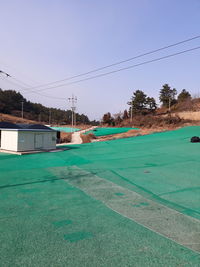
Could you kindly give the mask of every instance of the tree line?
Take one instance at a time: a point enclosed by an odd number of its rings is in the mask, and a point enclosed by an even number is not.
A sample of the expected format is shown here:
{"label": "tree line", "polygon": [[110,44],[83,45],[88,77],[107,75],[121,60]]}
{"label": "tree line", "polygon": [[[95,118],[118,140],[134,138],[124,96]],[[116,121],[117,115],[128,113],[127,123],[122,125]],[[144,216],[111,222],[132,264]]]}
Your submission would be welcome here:
{"label": "tree line", "polygon": [[[20,117],[21,115],[22,105],[22,101],[23,103],[24,118],[31,120],[34,120],[39,122],[59,124],[71,124],[72,116],[72,114],[71,110],[67,110],[67,111],[55,108],[48,108],[41,104],[32,102],[27,100],[18,92],[14,90],[4,90],[0,89],[0,113],[9,114],[14,115]],[[86,115],[82,114],[76,113],[76,118],[77,124],[83,123],[84,124],[93,124],[98,123],[94,121],[90,121],[88,117]]]}
{"label": "tree line", "polygon": [[[111,125],[119,124],[122,121],[132,117],[132,116],[137,115],[142,115],[155,114],[156,111],[158,107],[158,105],[156,102],[155,98],[148,96],[141,90],[138,90],[134,91],[132,96],[130,100],[127,104],[130,106],[128,110],[126,109],[122,114],[121,112],[112,116],[110,112],[104,114],[101,122]],[[172,107],[176,104],[179,103],[183,103],[187,101],[192,99],[191,94],[185,89],[184,88],[178,96],[177,95],[177,91],[175,88],[171,88],[168,84],[164,84],[160,90],[159,93],[159,99],[161,103],[161,106],[165,108],[168,112],[170,112]]]}

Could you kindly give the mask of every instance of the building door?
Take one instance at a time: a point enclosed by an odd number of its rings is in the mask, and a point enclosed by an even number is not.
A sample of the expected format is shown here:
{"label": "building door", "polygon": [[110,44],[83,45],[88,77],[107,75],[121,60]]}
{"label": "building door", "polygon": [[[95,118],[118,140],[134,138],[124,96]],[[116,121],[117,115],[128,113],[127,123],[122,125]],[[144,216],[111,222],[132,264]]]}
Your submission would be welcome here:
{"label": "building door", "polygon": [[39,149],[43,148],[43,135],[41,134],[35,134],[35,149]]}

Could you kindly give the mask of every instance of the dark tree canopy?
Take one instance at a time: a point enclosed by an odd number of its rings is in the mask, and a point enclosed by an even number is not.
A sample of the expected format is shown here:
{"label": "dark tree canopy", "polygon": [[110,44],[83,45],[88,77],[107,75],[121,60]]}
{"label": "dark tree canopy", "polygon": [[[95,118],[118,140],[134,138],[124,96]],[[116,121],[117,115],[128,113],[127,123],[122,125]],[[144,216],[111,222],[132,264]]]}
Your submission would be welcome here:
{"label": "dark tree canopy", "polygon": [[108,124],[114,126],[115,126],[115,121],[113,117],[112,117],[110,112],[106,113],[103,115],[102,121],[104,124]]}
{"label": "dark tree canopy", "polygon": [[134,111],[141,111],[145,108],[146,102],[146,96],[143,91],[140,90],[136,90],[133,94],[131,101],[132,105],[133,112]]}
{"label": "dark tree canopy", "polygon": [[157,107],[155,99],[152,97],[148,97],[144,92],[140,90],[135,90],[137,91],[133,92],[133,95],[130,102],[128,102],[132,109],[130,112],[137,113],[144,114],[155,111]]}
{"label": "dark tree canopy", "polygon": [[109,125],[112,119],[111,114],[110,112],[109,112],[104,114],[102,119],[103,123],[108,123]]}
{"label": "dark tree canopy", "polygon": [[184,88],[178,96],[178,102],[183,102],[187,100],[190,100],[191,98],[191,94],[185,89]]}
{"label": "dark tree canopy", "polygon": [[168,84],[164,84],[162,89],[160,90],[160,94],[159,99],[163,106],[165,107],[169,107],[173,105],[177,102],[175,98],[176,94],[177,94],[177,90],[175,88],[171,89],[171,88]]}
{"label": "dark tree canopy", "polygon": [[129,115],[127,110],[124,110],[123,117],[121,118],[125,120],[129,118]]}
{"label": "dark tree canopy", "polygon": [[155,111],[157,107],[157,105],[155,99],[152,97],[147,97],[146,100],[146,108],[151,111]]}
{"label": "dark tree canopy", "polygon": [[[41,104],[31,102],[26,100],[20,93],[13,90],[8,90],[2,91],[4,90],[0,89],[0,111],[1,113],[10,114],[17,116],[21,116],[22,100],[23,102],[24,114],[24,118],[32,120],[34,120],[42,122],[49,123],[49,115],[51,118],[51,123],[67,124],[71,124],[71,110],[69,110],[65,111],[60,109],[54,108],[50,108],[46,107]],[[82,123],[87,124],[91,123],[87,116],[83,114],[76,113],[76,119],[77,123]]]}

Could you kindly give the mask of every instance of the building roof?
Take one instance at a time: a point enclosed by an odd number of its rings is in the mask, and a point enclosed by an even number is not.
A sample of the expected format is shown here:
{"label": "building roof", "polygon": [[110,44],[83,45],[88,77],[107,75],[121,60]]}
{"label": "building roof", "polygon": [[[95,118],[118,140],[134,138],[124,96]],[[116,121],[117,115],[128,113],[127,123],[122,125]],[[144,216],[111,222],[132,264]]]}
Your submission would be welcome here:
{"label": "building roof", "polygon": [[54,130],[44,125],[38,124],[23,124],[19,123],[18,125],[18,123],[14,124],[16,123],[4,122],[0,122],[0,129],[3,130],[3,129],[10,130],[35,130],[39,131],[37,130],[48,131],[54,131]]}

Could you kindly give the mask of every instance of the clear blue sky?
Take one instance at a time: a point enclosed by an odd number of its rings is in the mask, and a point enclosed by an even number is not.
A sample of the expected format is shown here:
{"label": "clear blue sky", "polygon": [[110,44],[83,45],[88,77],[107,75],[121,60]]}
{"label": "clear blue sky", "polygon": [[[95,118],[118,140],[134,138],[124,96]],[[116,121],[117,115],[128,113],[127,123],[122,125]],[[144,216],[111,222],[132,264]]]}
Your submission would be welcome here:
{"label": "clear blue sky", "polygon": [[[200,0],[53,0],[0,0],[1,39],[0,44],[0,68],[27,84],[33,86],[67,77],[134,56],[138,54],[189,38],[200,34]],[[193,95],[200,93],[200,76],[199,72],[200,60],[200,50],[183,55],[100,78],[72,85],[49,90],[43,93],[53,96],[70,97],[73,92],[78,98],[78,112],[87,114],[91,119],[98,119],[106,112],[116,113],[127,108],[126,104],[135,89],[142,89],[149,95],[158,99],[159,90],[164,83],[168,83],[179,91],[184,88],[188,89]],[[200,38],[196,41],[121,65],[123,67],[200,45]],[[69,103],[65,101],[47,98],[30,93],[23,95],[28,99],[35,102],[39,102],[50,107],[69,108]],[[16,89],[22,92],[21,87],[10,84],[4,77],[0,79],[0,89]],[[116,66],[108,71],[118,68]]]}

